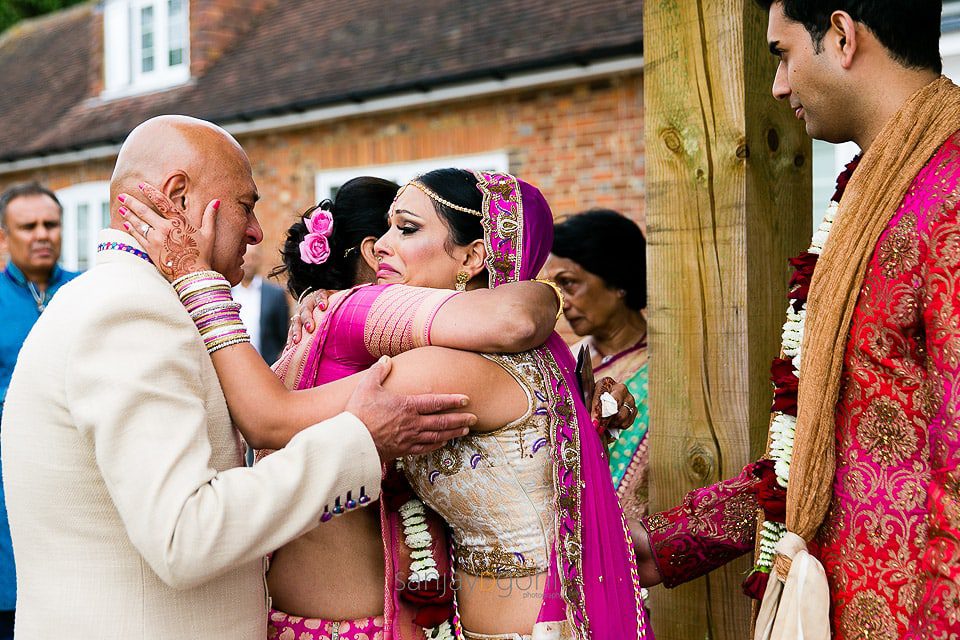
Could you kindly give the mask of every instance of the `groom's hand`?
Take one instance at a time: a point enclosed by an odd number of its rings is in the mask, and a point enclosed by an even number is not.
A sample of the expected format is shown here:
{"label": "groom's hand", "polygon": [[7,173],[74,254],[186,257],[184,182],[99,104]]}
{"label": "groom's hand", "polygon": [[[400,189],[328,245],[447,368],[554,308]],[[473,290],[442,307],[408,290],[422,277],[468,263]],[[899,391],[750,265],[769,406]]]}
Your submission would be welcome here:
{"label": "groom's hand", "polygon": [[466,435],[478,419],[472,413],[452,412],[466,406],[468,397],[460,394],[439,394],[399,395],[384,388],[382,384],[390,372],[391,360],[385,357],[380,359],[364,376],[344,408],[359,418],[370,432],[383,462],[389,461],[405,455],[426,453],[437,449],[450,439]]}

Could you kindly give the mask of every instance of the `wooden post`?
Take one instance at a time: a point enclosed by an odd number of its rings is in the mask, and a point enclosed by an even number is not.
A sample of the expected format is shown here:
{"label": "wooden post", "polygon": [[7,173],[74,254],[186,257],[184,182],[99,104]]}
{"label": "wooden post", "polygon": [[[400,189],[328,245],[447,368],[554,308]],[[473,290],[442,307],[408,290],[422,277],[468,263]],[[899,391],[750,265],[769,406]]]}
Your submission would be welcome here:
{"label": "wooden post", "polygon": [[[772,392],[768,367],[778,352],[789,272],[786,259],[807,247],[811,236],[811,145],[800,124],[785,105],[777,103],[769,93],[777,63],[766,47],[766,13],[751,0],[646,0],[644,9],[645,59],[646,210],[648,224],[651,438],[651,512],[677,505],[687,491],[734,475],[764,451]],[[744,640],[749,637],[751,602],[739,588],[751,564],[747,557],[674,591],[657,587],[651,594],[652,619],[657,640]]]}

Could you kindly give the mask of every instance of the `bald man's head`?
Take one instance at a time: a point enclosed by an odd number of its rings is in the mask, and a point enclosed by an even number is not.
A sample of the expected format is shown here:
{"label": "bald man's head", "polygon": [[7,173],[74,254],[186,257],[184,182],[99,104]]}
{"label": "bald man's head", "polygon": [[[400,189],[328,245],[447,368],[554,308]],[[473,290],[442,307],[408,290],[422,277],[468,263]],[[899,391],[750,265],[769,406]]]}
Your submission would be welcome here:
{"label": "bald man's head", "polygon": [[122,219],[119,215],[116,196],[124,192],[145,201],[137,186],[143,182],[149,183],[161,191],[186,213],[186,218],[198,227],[205,207],[212,199],[221,199],[221,205],[217,217],[213,267],[234,284],[242,278],[242,257],[247,245],[261,242],[262,233],[253,211],[258,195],[247,156],[235,139],[226,131],[214,124],[188,116],[164,115],[145,121],[130,133],[120,150],[111,182],[111,226],[122,230]]}

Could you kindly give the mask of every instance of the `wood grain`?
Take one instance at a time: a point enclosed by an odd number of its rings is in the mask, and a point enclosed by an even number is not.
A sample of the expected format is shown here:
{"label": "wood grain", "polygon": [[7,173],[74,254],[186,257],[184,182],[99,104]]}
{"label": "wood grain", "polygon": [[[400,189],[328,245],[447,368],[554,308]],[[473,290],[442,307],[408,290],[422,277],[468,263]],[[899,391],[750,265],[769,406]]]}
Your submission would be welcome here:
{"label": "wood grain", "polygon": [[[649,295],[651,438],[651,511],[672,507],[690,490],[734,475],[764,450],[772,391],[768,369],[778,350],[788,274],[786,259],[807,247],[811,233],[811,149],[808,137],[785,105],[777,104],[769,92],[776,66],[766,44],[766,14],[751,0],[646,0],[645,5],[645,96]],[[751,604],[739,589],[751,562],[746,558],[675,590],[654,589],[651,595],[652,618],[657,640],[745,640],[749,636]]]}

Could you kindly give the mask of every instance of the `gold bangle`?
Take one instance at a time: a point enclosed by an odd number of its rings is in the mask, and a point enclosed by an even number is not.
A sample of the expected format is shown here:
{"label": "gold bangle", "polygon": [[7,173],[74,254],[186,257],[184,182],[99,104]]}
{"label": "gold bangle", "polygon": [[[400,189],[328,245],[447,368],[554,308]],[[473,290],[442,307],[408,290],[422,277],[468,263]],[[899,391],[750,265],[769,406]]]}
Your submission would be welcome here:
{"label": "gold bangle", "polygon": [[299,295],[297,302],[298,305],[302,305],[303,301],[309,294],[314,293],[313,287],[308,287]]}
{"label": "gold bangle", "polygon": [[562,314],[564,305],[564,299],[562,291],[554,280],[537,278],[534,281],[548,286],[552,288],[557,297],[559,306],[556,318],[557,321]]}

